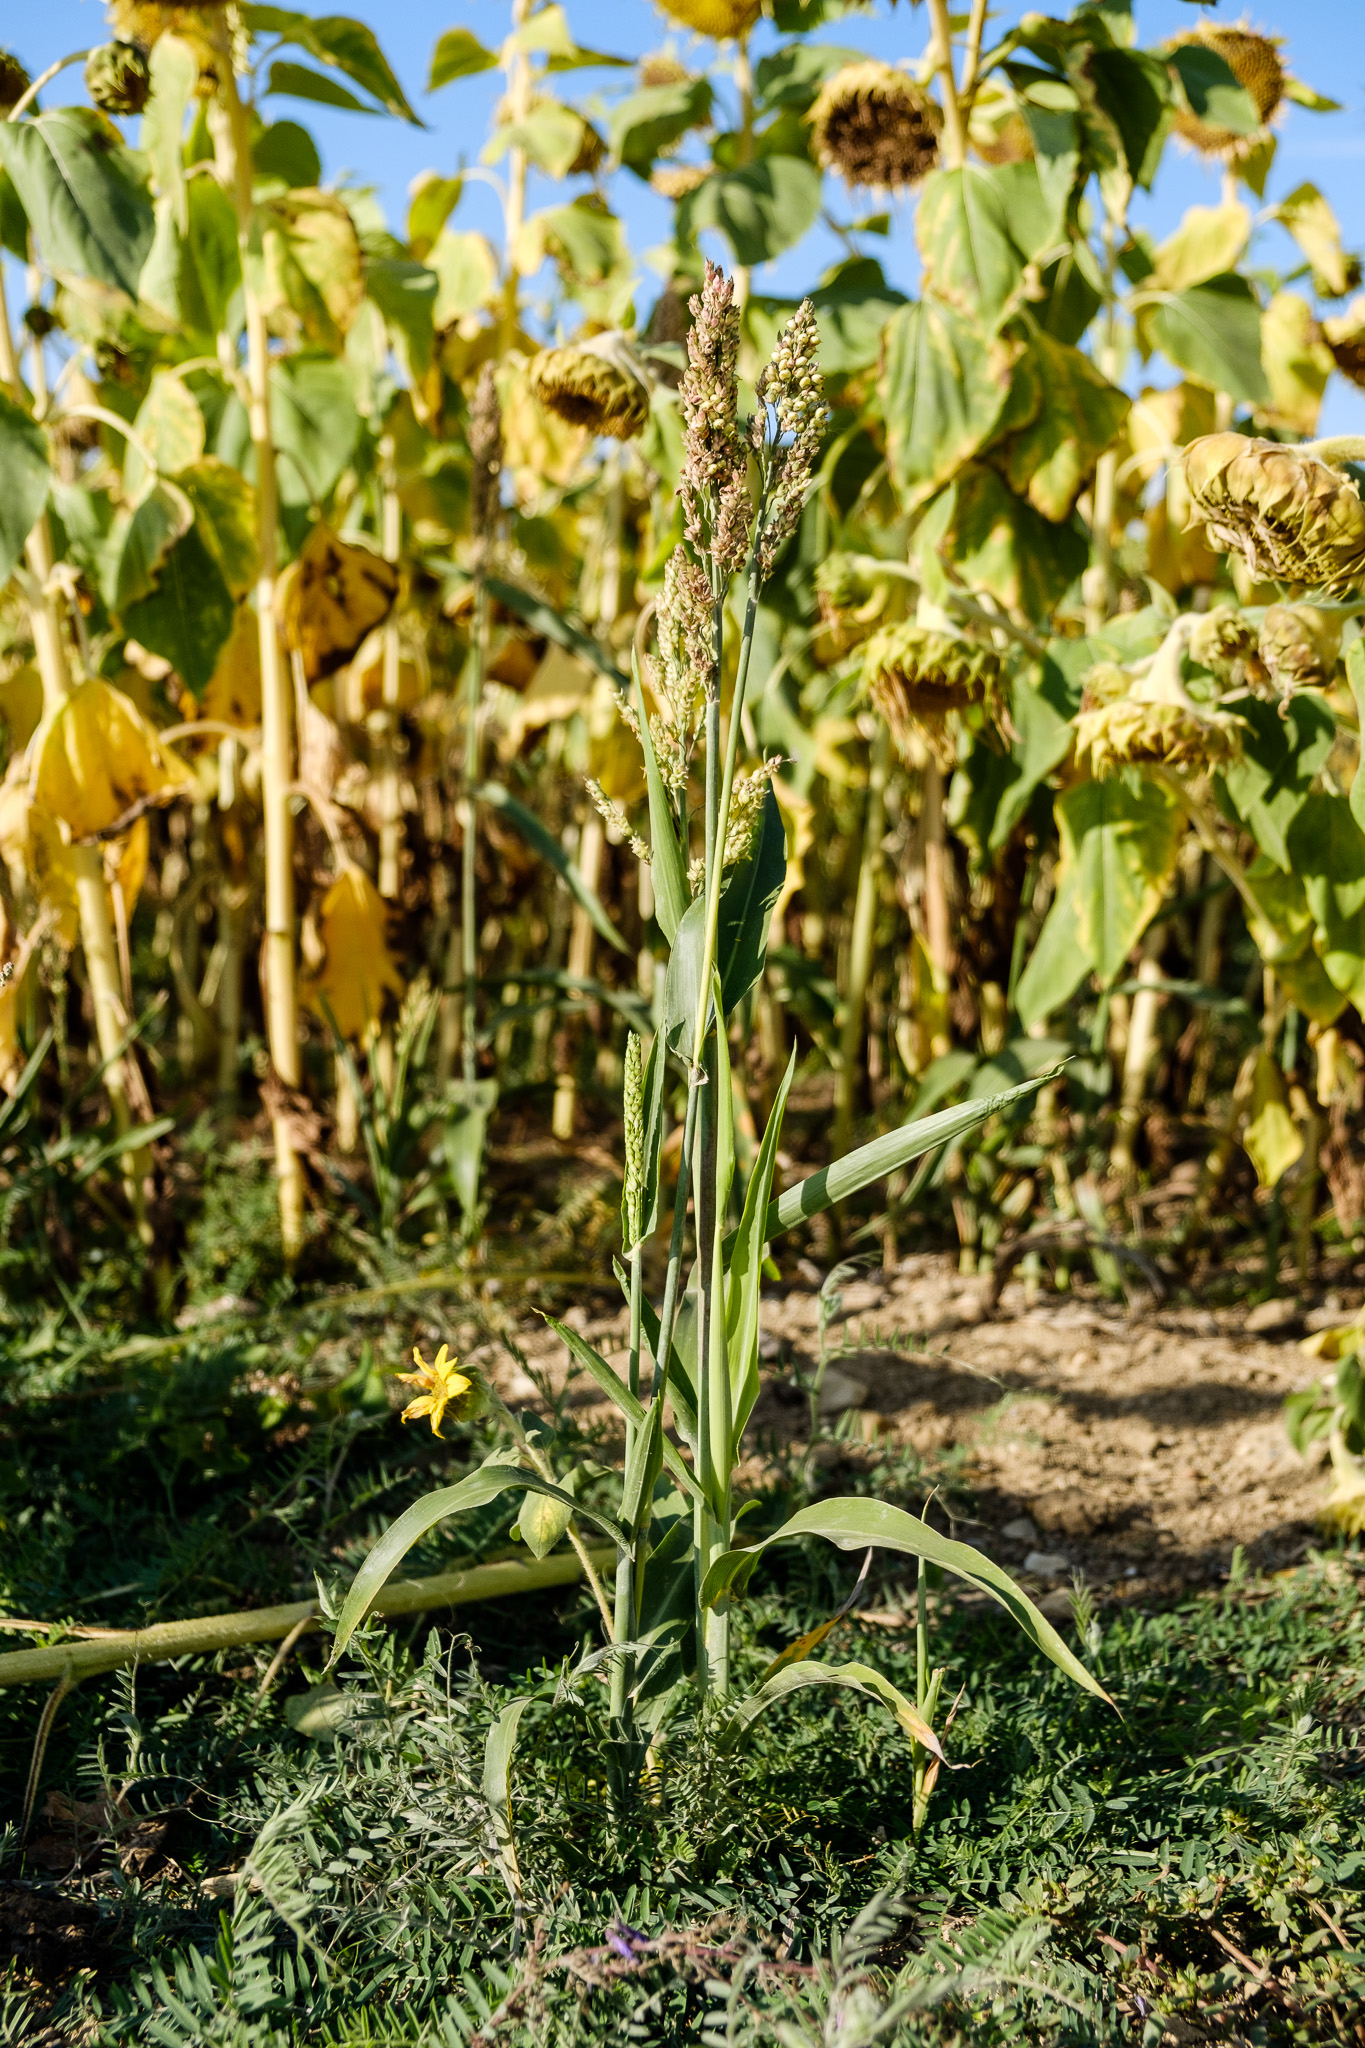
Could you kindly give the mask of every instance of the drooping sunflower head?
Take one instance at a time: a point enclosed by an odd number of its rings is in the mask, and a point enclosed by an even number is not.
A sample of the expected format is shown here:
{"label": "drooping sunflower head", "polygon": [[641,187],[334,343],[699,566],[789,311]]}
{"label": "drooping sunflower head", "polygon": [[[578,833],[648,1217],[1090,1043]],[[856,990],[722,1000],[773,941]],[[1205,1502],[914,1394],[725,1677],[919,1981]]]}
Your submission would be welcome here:
{"label": "drooping sunflower head", "polygon": [[1331,597],[1343,597],[1365,580],[1365,510],[1354,482],[1296,448],[1225,432],[1191,442],[1181,458],[1191,494],[1193,520],[1204,523],[1210,544],[1224,553],[1241,553],[1255,578],[1300,583]]}
{"label": "drooping sunflower head", "polygon": [[163,0],[106,0],[106,14],[119,42],[139,45],[144,52],[149,51],[163,33],[172,33],[190,43],[200,65],[198,91],[201,97],[209,97],[217,87],[221,53],[216,41],[218,24],[214,17],[222,17],[229,0],[179,0],[179,4],[163,4]]}
{"label": "drooping sunflower head", "polygon": [[1185,106],[1175,114],[1175,130],[1202,155],[1227,161],[1242,160],[1265,140],[1269,126],[1284,101],[1287,79],[1281,59],[1279,40],[1255,31],[1247,24],[1221,25],[1205,22],[1172,38],[1170,49],[1198,43],[1221,57],[1250,97],[1260,118],[1261,127],[1247,135]]}
{"label": "drooping sunflower head", "polygon": [[1219,605],[1199,617],[1192,627],[1189,645],[1191,657],[1201,666],[1211,671],[1223,684],[1234,686],[1247,683],[1247,665],[1258,662],[1258,634],[1255,622],[1234,605]]}
{"label": "drooping sunflower head", "polygon": [[1338,368],[1347,379],[1365,390],[1365,295],[1352,300],[1342,313],[1328,317],[1322,323],[1323,338]]}
{"label": "drooping sunflower head", "polygon": [[1302,604],[1268,606],[1262,621],[1258,647],[1259,659],[1284,703],[1298,689],[1328,687],[1335,672],[1342,634],[1341,616]]}
{"label": "drooping sunflower head", "polygon": [[923,728],[940,726],[949,713],[994,700],[1004,675],[1001,658],[995,649],[905,620],[872,636],[863,653],[863,674],[869,693],[885,720],[898,749],[908,758],[914,756],[916,736],[923,737]]}
{"label": "drooping sunflower head", "polygon": [[842,67],[824,83],[808,114],[815,157],[823,169],[837,169],[849,185],[895,190],[911,186],[923,178],[937,161],[942,117],[937,104],[914,80],[891,65],[874,59]]}
{"label": "drooping sunflower head", "polygon": [[1240,750],[1241,722],[1224,712],[1205,712],[1188,705],[1142,701],[1128,694],[1082,710],[1076,721],[1074,748],[1077,762],[1099,780],[1126,767],[1148,765],[1194,770],[1214,768],[1236,757]]}
{"label": "drooping sunflower head", "polygon": [[610,332],[539,353],[530,366],[530,385],[541,404],[565,422],[623,441],[637,437],[647,424],[650,410],[650,391],[646,376],[623,336]]}
{"label": "drooping sunflower head", "polygon": [[151,73],[146,51],[137,43],[114,41],[92,49],[86,61],[84,72],[87,89],[94,104],[108,114],[124,116],[137,115],[145,107],[151,91]]}
{"label": "drooping sunflower head", "polygon": [[662,11],[671,19],[699,34],[718,41],[739,39],[746,35],[758,19],[761,9],[761,0],[656,0]]}
{"label": "drooping sunflower head", "polygon": [[6,49],[0,47],[0,114],[8,113],[28,89],[31,81],[26,69],[16,56]]}

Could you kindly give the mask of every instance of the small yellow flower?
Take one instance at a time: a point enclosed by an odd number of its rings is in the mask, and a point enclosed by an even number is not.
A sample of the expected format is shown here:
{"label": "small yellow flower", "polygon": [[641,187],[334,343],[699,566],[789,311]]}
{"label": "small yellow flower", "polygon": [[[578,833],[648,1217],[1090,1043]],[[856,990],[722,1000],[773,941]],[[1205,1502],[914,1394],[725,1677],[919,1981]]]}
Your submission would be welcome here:
{"label": "small yellow flower", "polygon": [[456,1361],[448,1357],[448,1345],[442,1344],[433,1362],[429,1365],[423,1358],[419,1347],[414,1347],[412,1355],[418,1372],[394,1375],[402,1382],[425,1390],[402,1410],[401,1419],[404,1423],[425,1417],[429,1418],[434,1436],[442,1438],[441,1421],[447,1406],[471,1388],[472,1380],[456,1371]]}

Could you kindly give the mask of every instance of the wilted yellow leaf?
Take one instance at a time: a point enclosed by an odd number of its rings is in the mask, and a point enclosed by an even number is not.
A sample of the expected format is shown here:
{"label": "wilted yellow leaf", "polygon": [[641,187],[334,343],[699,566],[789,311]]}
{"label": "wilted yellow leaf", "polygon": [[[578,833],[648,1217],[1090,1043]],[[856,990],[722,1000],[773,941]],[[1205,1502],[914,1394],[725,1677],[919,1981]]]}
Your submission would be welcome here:
{"label": "wilted yellow leaf", "polygon": [[41,905],[51,914],[58,943],[68,947],[74,944],[79,924],[70,850],[64,843],[56,820],[39,812],[32,802],[26,757],[18,752],[11,759],[0,793],[0,846],[14,895]]}
{"label": "wilted yellow leaf", "polygon": [[43,706],[43,691],[40,673],[33,662],[24,662],[10,669],[0,681],[0,715],[4,719],[11,753],[22,753],[41,721]]}
{"label": "wilted yellow leaf", "polygon": [[1271,394],[1271,405],[1257,412],[1257,417],[1308,436],[1315,432],[1323,393],[1334,365],[1332,355],[1322,339],[1309,302],[1293,291],[1276,292],[1261,316],[1262,359]]}
{"label": "wilted yellow leaf", "polygon": [[1263,1050],[1257,1058],[1248,1121],[1243,1142],[1262,1187],[1273,1188],[1304,1151],[1304,1138],[1291,1117],[1283,1076],[1273,1056]]}
{"label": "wilted yellow leaf", "polygon": [[1361,282],[1360,260],[1344,251],[1339,223],[1329,202],[1314,185],[1305,182],[1280,202],[1275,211],[1279,219],[1293,237],[1311,267],[1315,289],[1324,297],[1343,298]]}
{"label": "wilted yellow leaf", "polygon": [[348,209],[338,195],[307,187],[274,197],[263,210],[261,299],[273,330],[291,339],[302,335],[328,349],[339,351],[364,299],[364,264],[356,228]]}
{"label": "wilted yellow leaf", "polygon": [[370,878],[358,867],[348,867],[330,887],[319,908],[318,935],[325,955],[318,970],[301,978],[300,991],[309,1007],[324,1019],[329,1006],[339,1032],[349,1040],[360,1040],[380,1022],[386,994],[403,995],[405,984],[388,942],[387,907]]}
{"label": "wilted yellow leaf", "polygon": [[262,704],[258,615],[249,603],[238,606],[232,633],[220,652],[213,674],[205,691],[201,712],[204,719],[251,730],[260,725]]}
{"label": "wilted yellow leaf", "polygon": [[136,805],[144,801],[165,802],[193,788],[193,778],[184,763],[162,743],[156,730],[125,694],[95,678],[78,686],[36,739],[38,753],[33,795],[38,809],[60,822],[73,839],[105,832]]}
{"label": "wilted yellow leaf", "polygon": [[320,520],[312,529],[298,559],[284,578],[279,599],[286,644],[302,655],[306,679],[311,683],[348,662],[369,632],[386,618],[397,594],[399,571],[370,547],[339,539]]}
{"label": "wilted yellow leaf", "polygon": [[550,642],[523,695],[504,722],[505,738],[501,751],[506,758],[518,751],[528,732],[565,720],[586,707],[593,694],[596,675],[586,662],[554,642]]}
{"label": "wilted yellow leaf", "polygon": [[148,820],[145,815],[138,818],[125,838],[117,844],[118,849],[112,877],[122,891],[126,915],[130,919],[145,880],[149,857],[150,833]]}
{"label": "wilted yellow leaf", "polygon": [[1163,291],[1181,291],[1235,268],[1250,239],[1251,221],[1247,208],[1234,199],[1214,207],[1189,207],[1179,228],[1156,250],[1156,268],[1151,282]]}

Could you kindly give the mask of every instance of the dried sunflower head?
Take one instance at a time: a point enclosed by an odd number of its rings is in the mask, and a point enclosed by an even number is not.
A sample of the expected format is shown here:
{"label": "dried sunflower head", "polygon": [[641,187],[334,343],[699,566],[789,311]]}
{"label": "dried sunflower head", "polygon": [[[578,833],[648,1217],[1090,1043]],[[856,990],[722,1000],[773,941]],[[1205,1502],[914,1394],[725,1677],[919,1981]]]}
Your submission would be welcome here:
{"label": "dried sunflower head", "polygon": [[86,60],[84,75],[87,88],[93,103],[108,114],[126,116],[140,114],[150,96],[151,76],[146,51],[137,43],[114,41],[93,49]]}
{"label": "dried sunflower head", "polygon": [[995,165],[1024,161],[1033,157],[1035,150],[1031,131],[1013,96],[988,85],[978,92],[973,103],[967,136],[975,153],[985,162]]}
{"label": "dried sunflower head", "polygon": [[651,188],[668,200],[679,201],[705,183],[712,174],[708,167],[685,164],[659,164],[652,170],[649,181]]}
{"label": "dried sunflower head", "polygon": [[668,17],[698,34],[707,36],[715,40],[738,39],[746,35],[758,19],[761,9],[761,0],[657,0],[657,4]]}
{"label": "dried sunflower head", "polygon": [[905,620],[874,635],[863,652],[863,676],[872,699],[885,719],[898,749],[908,757],[914,753],[914,734],[923,727],[941,724],[948,713],[993,700],[1003,677],[1002,657],[992,648]]}
{"label": "dried sunflower head", "polygon": [[1256,625],[1235,605],[1219,605],[1197,618],[1191,630],[1189,645],[1191,658],[1229,683],[1242,680],[1238,670],[1257,652],[1258,636]]}
{"label": "dried sunflower head", "polygon": [[837,169],[848,184],[894,190],[910,186],[922,179],[937,161],[942,116],[937,105],[911,77],[884,62],[869,60],[841,68],[824,83],[808,114],[815,157],[823,169]]}
{"label": "dried sunflower head", "polygon": [[6,113],[13,108],[28,89],[31,81],[27,72],[16,56],[0,47],[0,114]]}
{"label": "dried sunflower head", "polygon": [[542,405],[566,422],[625,442],[641,433],[649,419],[650,391],[646,376],[625,338],[613,330],[558,348],[542,351],[530,364],[530,385]]}
{"label": "dried sunflower head", "polygon": [[148,52],[162,34],[169,32],[187,41],[198,59],[200,72],[197,91],[207,99],[216,90],[222,56],[215,39],[215,17],[222,17],[228,0],[183,0],[183,4],[162,4],[162,0],[107,0],[106,14],[118,40],[137,45]]}
{"label": "dried sunflower head", "polygon": [[1322,322],[1323,338],[1339,370],[1351,383],[1365,389],[1365,295],[1352,300],[1342,313],[1328,318]]}
{"label": "dried sunflower head", "polygon": [[1191,442],[1181,458],[1192,496],[1193,520],[1204,523],[1211,544],[1226,553],[1241,552],[1253,577],[1306,584],[1332,597],[1345,596],[1365,578],[1365,510],[1354,482],[1299,449],[1225,432]]}
{"label": "dried sunflower head", "polygon": [[1130,766],[1148,765],[1195,770],[1213,768],[1235,757],[1241,748],[1242,722],[1233,715],[1197,705],[1185,689],[1181,674],[1183,657],[1190,640],[1192,623],[1187,617],[1178,620],[1140,677],[1113,663],[1098,664],[1089,675],[1075,729],[1074,749],[1078,764],[1099,780]]}
{"label": "dried sunflower head", "polygon": [[1327,688],[1335,671],[1340,645],[1342,625],[1340,617],[1303,604],[1279,605],[1268,606],[1260,629],[1258,655],[1285,706],[1297,688]]}
{"label": "dried sunflower head", "polygon": [[1244,159],[1263,143],[1270,123],[1284,100],[1287,79],[1279,54],[1279,41],[1251,29],[1247,23],[1223,26],[1205,22],[1172,38],[1169,49],[1197,43],[1214,51],[1228,65],[1255,105],[1262,125],[1252,134],[1243,134],[1183,107],[1175,113],[1176,132],[1202,154],[1230,162]]}

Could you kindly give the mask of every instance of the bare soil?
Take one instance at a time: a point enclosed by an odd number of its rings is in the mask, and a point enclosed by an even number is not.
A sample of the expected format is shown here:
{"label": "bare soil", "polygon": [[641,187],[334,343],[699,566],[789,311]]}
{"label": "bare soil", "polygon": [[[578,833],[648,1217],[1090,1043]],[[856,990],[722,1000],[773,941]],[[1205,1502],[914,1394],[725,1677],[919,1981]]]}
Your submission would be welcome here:
{"label": "bare soil", "polygon": [[[959,1276],[950,1257],[926,1253],[845,1286],[842,1318],[828,1330],[824,1428],[815,1456],[836,1485],[839,1467],[871,1470],[896,1447],[914,1451],[928,1476],[946,1481],[940,1500],[959,1533],[1020,1573],[1044,1604],[1063,1612],[1073,1570],[1110,1596],[1166,1597],[1225,1575],[1238,1544],[1252,1567],[1269,1572],[1298,1562],[1320,1534],[1317,1516],[1327,1489],[1320,1461],[1304,1462],[1289,1446],[1282,1418],[1285,1395],[1318,1379],[1324,1368],[1299,1348],[1307,1330],[1350,1319],[1358,1297],[1333,1294],[1311,1306],[1287,1300],[1250,1310],[1149,1309],[1133,1313],[1098,1295],[1029,1294],[1012,1280],[992,1305],[984,1283]],[[764,1387],[749,1429],[742,1483],[757,1488],[809,1438],[807,1384],[818,1359],[816,1285],[773,1289],[763,1308]],[[564,1345],[539,1323],[522,1339],[533,1370],[561,1387],[570,1370]],[[598,1319],[570,1310],[570,1317],[613,1362],[624,1367],[625,1316]],[[535,1405],[530,1378],[485,1354],[480,1360],[516,1406]],[[580,1379],[570,1398],[578,1412],[611,1415],[595,1388]]]}

